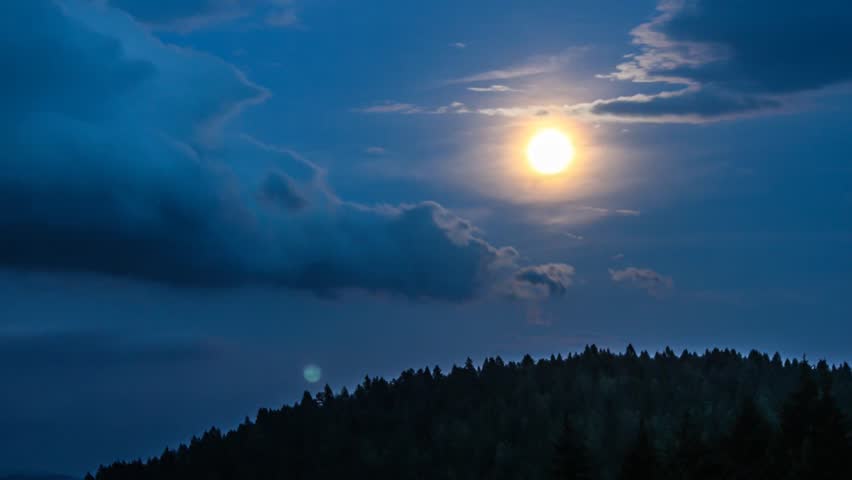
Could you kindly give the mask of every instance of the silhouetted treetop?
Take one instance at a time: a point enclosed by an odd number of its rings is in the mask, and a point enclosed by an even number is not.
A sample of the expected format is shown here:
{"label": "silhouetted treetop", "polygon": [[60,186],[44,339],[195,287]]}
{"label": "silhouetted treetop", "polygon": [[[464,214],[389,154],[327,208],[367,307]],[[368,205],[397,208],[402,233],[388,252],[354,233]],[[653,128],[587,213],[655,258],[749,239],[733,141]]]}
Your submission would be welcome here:
{"label": "silhouetted treetop", "polygon": [[445,373],[438,367],[405,370],[397,379],[367,378],[351,392],[345,388],[336,393],[328,385],[314,395],[306,391],[299,402],[276,409],[261,409],[254,420],[248,419],[227,434],[213,428],[188,443],[147,461],[120,462],[99,469],[94,480],[124,480],[429,479],[730,479],[852,479],[848,417],[852,408],[852,374],[848,365],[832,366],[820,361],[813,369],[808,362],[753,351],[745,356],[733,350],[712,349],[700,354],[685,351],[678,356],[670,348],[653,355],[630,347],[621,355],[589,344],[580,354],[568,353],[537,360],[526,354],[519,362],[487,357],[478,367],[471,359]]}

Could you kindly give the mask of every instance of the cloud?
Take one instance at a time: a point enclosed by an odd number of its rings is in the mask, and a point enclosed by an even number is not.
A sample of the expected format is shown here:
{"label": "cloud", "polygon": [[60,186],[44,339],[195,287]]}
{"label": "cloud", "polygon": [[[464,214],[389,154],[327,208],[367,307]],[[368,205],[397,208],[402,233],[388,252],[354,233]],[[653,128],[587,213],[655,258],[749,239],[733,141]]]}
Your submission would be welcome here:
{"label": "cloud", "polygon": [[338,198],[325,183],[325,171],[293,151],[263,143],[230,130],[228,120],[269,95],[222,59],[164,44],[125,14],[78,0],[14,2],[5,12],[6,28],[0,30],[0,67],[16,75],[0,78],[0,88],[9,100],[0,114],[0,148],[5,160],[0,176],[0,269],[94,273],[179,286],[211,287],[258,284],[328,293],[352,288],[416,298],[433,298],[458,301],[491,291],[517,268],[518,253],[511,247],[492,247],[474,226],[433,202],[399,205],[366,206]]}
{"label": "cloud", "polygon": [[406,114],[422,112],[422,109],[412,104],[406,103],[401,103],[389,102],[355,110],[364,113],[406,113]]}
{"label": "cloud", "polygon": [[539,117],[548,115],[552,111],[561,111],[563,107],[556,105],[531,105],[529,106],[497,107],[475,109],[476,113],[487,116],[491,116],[508,117],[512,118],[517,117]]}
{"label": "cloud", "polygon": [[464,114],[473,112],[463,103],[455,100],[448,105],[444,105],[433,108],[429,108],[407,103],[384,103],[368,107],[355,110],[356,112],[378,114],[425,114],[429,115],[444,114]]}
{"label": "cloud", "polygon": [[291,0],[105,0],[110,6],[125,11],[139,21],[157,29],[181,31],[189,31],[250,16],[255,13],[265,14],[265,23],[272,26],[287,27],[298,24],[298,17],[290,6]]}
{"label": "cloud", "polygon": [[451,43],[450,46],[459,49],[463,49],[467,47],[467,44],[462,42],[453,42],[455,43]]}
{"label": "cloud", "polygon": [[851,81],[852,65],[848,60],[852,55],[852,3],[833,0],[819,0],[812,2],[767,2],[763,0],[748,0],[737,2],[702,0],[661,0],[656,17],[632,30],[633,43],[639,47],[639,52],[631,55],[611,73],[601,77],[640,83],[659,83],[681,87],[650,94],[629,96],[586,104],[594,114],[629,120],[658,121],[702,121],[723,119],[781,108],[796,94]]}
{"label": "cloud", "polygon": [[463,103],[458,101],[454,101],[447,105],[441,106],[433,110],[423,110],[422,113],[433,114],[444,114],[448,113],[461,114],[469,113],[472,111]]}
{"label": "cloud", "polygon": [[572,284],[575,270],[572,266],[559,263],[546,264],[521,268],[515,272],[507,288],[507,295],[512,298],[528,300],[533,300],[564,295]]}
{"label": "cloud", "polygon": [[516,89],[503,85],[492,85],[487,87],[470,87],[466,88],[470,91],[479,92],[520,92],[521,90]]}
{"label": "cloud", "polygon": [[[362,113],[381,114],[402,114],[406,115],[419,114],[427,115],[444,114],[474,114],[492,117],[541,117],[549,115],[551,111],[557,112],[566,111],[563,106],[555,105],[537,105],[506,107],[476,108],[455,100],[449,104],[435,107],[424,106],[407,103],[383,103],[368,107],[355,109],[353,111]],[[588,107],[570,106],[572,113],[580,108],[587,113]]]}
{"label": "cloud", "polygon": [[500,69],[490,70],[450,80],[448,84],[480,82],[511,79],[523,77],[557,72],[562,70],[585,49],[580,47],[568,49],[564,52],[554,55],[541,55],[535,56],[523,63]]}
{"label": "cloud", "polygon": [[662,275],[648,268],[642,268],[628,267],[628,268],[617,270],[610,269],[609,271],[612,281],[616,283],[623,283],[646,291],[649,295],[660,298],[664,297],[670,293],[673,288],[673,281],[671,277]]}
{"label": "cloud", "polygon": [[733,93],[715,90],[709,87],[698,89],[691,88],[673,92],[664,92],[650,95],[640,94],[605,100],[600,100],[587,104],[576,105],[571,109],[577,111],[585,109],[592,114],[598,116],[649,122],[691,122],[698,123],[709,120],[721,120],[771,109],[780,109],[783,105],[780,100],[749,95],[740,95]]}
{"label": "cloud", "polygon": [[633,217],[641,215],[641,211],[628,209],[613,209],[583,205],[570,205],[568,206],[561,206],[557,209],[547,209],[534,215],[535,222],[543,224],[555,226],[562,225],[574,225],[586,223],[610,216],[629,217]]}
{"label": "cloud", "polygon": [[365,149],[365,153],[372,155],[383,155],[386,153],[386,149],[382,147],[378,146],[370,146]]}

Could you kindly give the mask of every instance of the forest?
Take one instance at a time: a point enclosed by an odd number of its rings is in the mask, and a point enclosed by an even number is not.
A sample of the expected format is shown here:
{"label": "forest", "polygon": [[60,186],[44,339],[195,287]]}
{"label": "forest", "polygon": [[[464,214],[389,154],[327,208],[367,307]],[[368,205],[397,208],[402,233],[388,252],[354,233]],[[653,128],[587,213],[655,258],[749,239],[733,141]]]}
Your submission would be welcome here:
{"label": "forest", "polygon": [[262,409],[229,433],[213,428],[175,449],[166,449],[160,457],[102,466],[86,480],[114,480],[393,479],[815,479],[852,479],[852,446],[847,420],[852,412],[852,372],[848,364],[811,363],[753,351],[746,355],[729,349],[677,354],[668,348],[653,355],[630,346],[621,354],[588,345],[583,352],[535,360],[528,355],[517,363],[490,357],[477,367],[471,360],[444,373],[439,367],[406,370],[393,380],[368,377],[351,392],[344,388],[335,393],[329,386],[315,395],[305,392],[300,402],[277,409]]}

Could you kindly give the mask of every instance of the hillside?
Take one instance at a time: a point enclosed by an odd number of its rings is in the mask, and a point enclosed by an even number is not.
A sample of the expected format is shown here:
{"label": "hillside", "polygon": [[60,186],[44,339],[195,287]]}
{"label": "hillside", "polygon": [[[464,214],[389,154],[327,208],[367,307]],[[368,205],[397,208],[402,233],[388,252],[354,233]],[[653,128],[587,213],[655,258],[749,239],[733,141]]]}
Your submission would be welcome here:
{"label": "hillside", "polygon": [[662,478],[851,478],[849,431],[845,420],[852,411],[852,371],[848,365],[830,367],[823,361],[812,367],[807,363],[754,352],[745,356],[727,349],[677,355],[669,349],[652,356],[629,349],[620,355],[589,346],[583,353],[534,360],[528,356],[516,363],[490,357],[479,368],[470,361],[445,373],[438,368],[405,371],[396,379],[367,378],[353,392],[325,390],[313,397],[306,392],[299,403],[276,410],[260,409],[254,422],[248,419],[234,431],[225,434],[214,428],[189,443],[146,462],[118,463],[98,470],[96,480],[163,479],[305,479],[309,478],[430,479]]}

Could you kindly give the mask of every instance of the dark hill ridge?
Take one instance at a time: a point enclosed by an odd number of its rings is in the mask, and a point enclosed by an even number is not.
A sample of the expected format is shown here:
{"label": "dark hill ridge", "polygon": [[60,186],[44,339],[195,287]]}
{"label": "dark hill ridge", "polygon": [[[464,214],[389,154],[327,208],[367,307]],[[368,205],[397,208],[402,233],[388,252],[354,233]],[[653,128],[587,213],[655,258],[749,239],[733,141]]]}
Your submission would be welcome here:
{"label": "dark hill ridge", "polygon": [[306,392],[299,403],[276,410],[260,409],[256,418],[225,434],[214,428],[184,445],[147,462],[119,463],[99,469],[96,480],[155,479],[315,479],[319,478],[420,479],[664,478],[852,478],[849,461],[852,457],[846,420],[852,409],[852,371],[849,366],[810,365],[752,351],[746,357],[729,349],[677,355],[669,349],[652,356],[629,347],[623,355],[589,346],[580,354],[506,363],[499,358],[489,358],[478,368],[470,360],[444,374],[439,368],[404,371],[397,379],[368,378],[352,392],[333,393],[329,387],[313,397]]}

